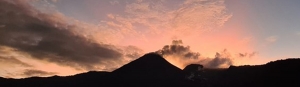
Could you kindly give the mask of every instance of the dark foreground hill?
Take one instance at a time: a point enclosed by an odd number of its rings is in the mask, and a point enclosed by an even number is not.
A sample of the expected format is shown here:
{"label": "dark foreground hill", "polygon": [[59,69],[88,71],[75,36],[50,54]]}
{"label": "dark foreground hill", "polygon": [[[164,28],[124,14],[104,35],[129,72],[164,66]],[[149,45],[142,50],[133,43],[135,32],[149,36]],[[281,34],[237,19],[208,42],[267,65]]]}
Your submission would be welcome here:
{"label": "dark foreground hill", "polygon": [[262,65],[250,66],[249,65],[243,66],[231,66],[227,69],[217,70],[205,70],[208,71],[205,76],[209,79],[209,83],[207,84],[211,84],[214,87],[300,87],[300,59],[287,59],[285,60],[281,60],[270,62],[266,64]]}
{"label": "dark foreground hill", "polygon": [[272,87],[276,86],[287,87],[300,87],[300,59],[292,59],[280,60],[268,63],[263,65],[251,66],[232,66],[227,69],[204,69],[204,72],[202,74],[203,82],[190,82],[183,79],[184,75],[183,71],[169,63],[165,59],[158,55],[153,53],[145,55],[138,59],[129,63],[118,69],[112,72],[99,72],[93,71],[72,76],[60,77],[61,76],[45,77],[34,77],[22,79],[12,79],[0,78],[0,87]]}

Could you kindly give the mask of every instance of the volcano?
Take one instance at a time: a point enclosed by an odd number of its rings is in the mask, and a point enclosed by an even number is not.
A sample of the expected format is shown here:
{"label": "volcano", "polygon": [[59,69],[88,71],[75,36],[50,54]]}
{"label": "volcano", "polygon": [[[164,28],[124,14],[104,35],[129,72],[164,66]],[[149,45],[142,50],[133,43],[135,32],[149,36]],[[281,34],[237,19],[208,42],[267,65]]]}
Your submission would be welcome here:
{"label": "volcano", "polygon": [[[169,86],[174,84],[174,82],[178,81],[183,78],[183,71],[177,67],[173,65],[159,55],[154,53],[149,53],[119,68],[112,72],[112,75],[115,81],[122,84],[123,87],[126,84],[133,86],[157,86],[152,83],[163,85],[169,85]],[[135,84],[132,84],[132,82],[135,82]]]}
{"label": "volcano", "polygon": [[162,57],[160,55],[153,53],[149,53],[121,67],[112,72],[114,73],[113,74],[131,75],[137,74],[146,75],[153,75],[160,74],[162,76],[169,76],[171,72],[172,73],[177,72],[178,75],[178,72],[182,72],[182,70],[175,66],[170,63]]}

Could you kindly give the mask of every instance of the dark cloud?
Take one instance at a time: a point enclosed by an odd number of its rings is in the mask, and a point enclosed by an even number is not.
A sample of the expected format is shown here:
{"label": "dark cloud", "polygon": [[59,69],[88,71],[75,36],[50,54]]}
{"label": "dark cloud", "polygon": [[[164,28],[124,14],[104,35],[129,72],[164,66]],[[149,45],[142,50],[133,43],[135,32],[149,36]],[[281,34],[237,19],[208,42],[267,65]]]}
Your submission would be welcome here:
{"label": "dark cloud", "polygon": [[249,54],[246,53],[239,53],[239,57],[245,57]]}
{"label": "dark cloud", "polygon": [[199,59],[197,58],[201,55],[199,53],[195,52],[193,52],[191,51],[189,46],[185,46],[181,45],[183,44],[182,40],[173,40],[171,45],[166,45],[161,49],[155,52],[165,56],[170,55],[175,55],[190,59],[190,58],[195,59]]}
{"label": "dark cloud", "polygon": [[14,48],[20,51],[31,55],[34,59],[44,60],[56,63],[62,65],[72,66],[78,69],[95,69],[95,64],[109,64],[108,61],[118,60],[124,55],[116,50],[114,45],[102,44],[96,43],[92,40],[86,38],[80,35],[73,31],[78,26],[72,25],[68,25],[66,21],[62,21],[60,17],[53,15],[45,14],[40,12],[36,10],[27,3],[26,0],[1,0],[0,3],[0,36],[0,46],[6,46]]}
{"label": "dark cloud", "polygon": [[[200,56],[200,53],[194,52],[191,51],[189,46],[185,46],[181,45],[183,44],[182,40],[173,40],[171,45],[166,45],[161,49],[155,52],[165,57],[166,58],[173,60],[173,63],[175,59],[177,63],[175,64],[183,64],[178,67],[184,68],[184,66],[185,66],[192,63],[196,63],[204,65],[204,67],[209,68],[219,68],[223,66],[229,66],[233,64],[233,62],[230,54],[225,48],[223,51],[219,52],[217,52],[214,58],[211,58]],[[169,57],[171,58],[168,58]]]}
{"label": "dark cloud", "polygon": [[220,52],[217,52],[214,58],[209,58],[205,60],[210,60],[206,62],[202,62],[202,65],[203,63],[205,67],[212,68],[218,68],[222,66],[222,65],[229,66],[233,64],[233,62],[230,55],[227,51],[225,48],[223,51],[219,53]]}
{"label": "dark cloud", "polygon": [[253,52],[249,54],[249,58],[250,58],[258,54],[257,52]]}
{"label": "dark cloud", "polygon": [[37,76],[49,76],[57,74],[58,73],[52,72],[48,72],[40,70],[29,69],[25,69],[27,70],[23,70],[25,71],[20,75],[28,77]]}
{"label": "dark cloud", "polygon": [[26,63],[21,61],[18,59],[14,57],[8,57],[0,56],[0,63],[3,64],[8,64],[17,65],[23,67],[32,67],[32,65]]}
{"label": "dark cloud", "polygon": [[246,57],[250,58],[256,55],[258,53],[255,52],[251,52],[253,53],[240,53],[238,54],[240,58],[241,57]]}

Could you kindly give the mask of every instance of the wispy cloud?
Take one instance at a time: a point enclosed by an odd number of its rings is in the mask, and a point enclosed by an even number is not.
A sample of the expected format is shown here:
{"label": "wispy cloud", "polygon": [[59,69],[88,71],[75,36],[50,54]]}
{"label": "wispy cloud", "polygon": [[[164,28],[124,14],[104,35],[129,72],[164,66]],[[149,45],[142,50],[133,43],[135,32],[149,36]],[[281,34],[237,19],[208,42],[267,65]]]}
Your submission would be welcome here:
{"label": "wispy cloud", "polygon": [[50,72],[39,70],[29,69],[24,70],[21,74],[23,76],[27,77],[40,76],[51,76],[56,74],[58,74],[54,72]]}
{"label": "wispy cloud", "polygon": [[5,70],[4,67],[12,67],[10,68],[19,67],[23,67],[21,68],[28,67],[26,68],[30,67],[34,67],[32,65],[20,60],[21,59],[16,58],[19,56],[10,55],[14,52],[10,51],[14,49],[11,49],[7,47],[0,46],[0,67],[1,65],[0,70],[2,69]]}
{"label": "wispy cloud", "polygon": [[3,66],[7,66],[8,68],[9,65],[13,65],[11,66],[9,67],[14,68],[12,66],[16,65],[18,65],[14,67],[32,67],[32,65],[26,63],[22,61],[21,61],[18,59],[14,57],[8,57],[0,56],[0,62],[1,64],[0,65]]}
{"label": "wispy cloud", "polygon": [[265,39],[268,43],[273,43],[277,41],[278,39],[278,37],[276,36],[270,36]]}
{"label": "wispy cloud", "polygon": [[241,57],[246,57],[250,58],[258,54],[256,53],[258,52],[254,52],[250,53],[240,53],[238,54],[240,58]]}
{"label": "wispy cloud", "polygon": [[119,4],[119,1],[115,0],[111,1],[110,2],[111,5],[115,5]]}
{"label": "wispy cloud", "polygon": [[[184,4],[178,4],[178,8],[168,8],[165,4],[170,2],[160,1],[161,0],[155,1],[148,1],[146,0],[142,1],[137,1],[126,5],[125,11],[125,15],[113,14],[109,14],[108,17],[112,20],[104,22],[111,28],[120,30],[125,33],[124,37],[130,38],[130,36],[146,35],[146,39],[153,35],[171,35],[170,37],[176,36],[181,37],[185,35],[194,34],[199,34],[199,32],[207,31],[215,28],[216,27],[223,26],[225,22],[230,19],[232,15],[226,13],[226,8],[223,0],[207,1],[198,0],[194,0],[193,3],[189,3],[191,0],[187,0]],[[146,31],[140,31],[142,28],[138,26],[144,26],[142,30]]]}

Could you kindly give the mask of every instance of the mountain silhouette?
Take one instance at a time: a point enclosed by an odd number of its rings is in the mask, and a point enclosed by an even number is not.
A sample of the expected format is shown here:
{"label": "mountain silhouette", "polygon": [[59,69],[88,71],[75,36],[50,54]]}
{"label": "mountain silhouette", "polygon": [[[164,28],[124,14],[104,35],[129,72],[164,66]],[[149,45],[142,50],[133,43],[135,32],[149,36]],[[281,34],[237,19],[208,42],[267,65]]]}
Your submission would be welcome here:
{"label": "mountain silhouette", "polygon": [[[146,73],[150,74],[157,73],[161,73],[163,74],[173,72],[181,72],[182,70],[175,66],[170,63],[161,56],[159,54],[153,53],[148,53],[141,57],[127,64],[126,64],[118,69],[114,70],[113,73],[131,74],[139,74]],[[149,72],[153,72],[154,73],[149,73]]]}
{"label": "mountain silhouette", "polygon": [[[121,67],[112,72],[112,75],[115,81],[123,85],[124,87],[125,83],[126,85],[135,86],[157,86],[157,84],[168,86],[170,86],[174,84],[173,82],[178,81],[183,78],[183,74],[182,70],[175,66],[170,63],[162,57],[160,55],[153,53],[149,53],[145,55]],[[132,82],[135,82],[135,84],[130,83]]]}
{"label": "mountain silhouette", "polygon": [[279,87],[277,86],[284,87],[300,87],[300,59],[293,59],[289,59],[273,61],[263,65],[258,65],[252,66],[248,65],[244,66],[230,66],[229,69],[224,70],[219,72],[222,72],[217,75],[218,76],[213,83],[216,83],[215,87],[266,87],[275,87],[273,86]]}
{"label": "mountain silhouette", "polygon": [[4,78],[0,77],[0,87],[272,87],[276,86],[285,87],[300,87],[300,69],[300,58],[289,58],[289,59],[273,61],[266,64],[250,66],[251,65],[239,66],[231,66],[227,69],[209,69],[204,67],[201,77],[204,80],[200,82],[195,81],[191,82],[191,81],[184,80],[184,71],[178,68],[171,64],[158,54],[153,53],[149,53],[111,72],[99,71],[92,71],[70,76],[63,76],[41,77],[34,77],[19,79],[14,79]]}

